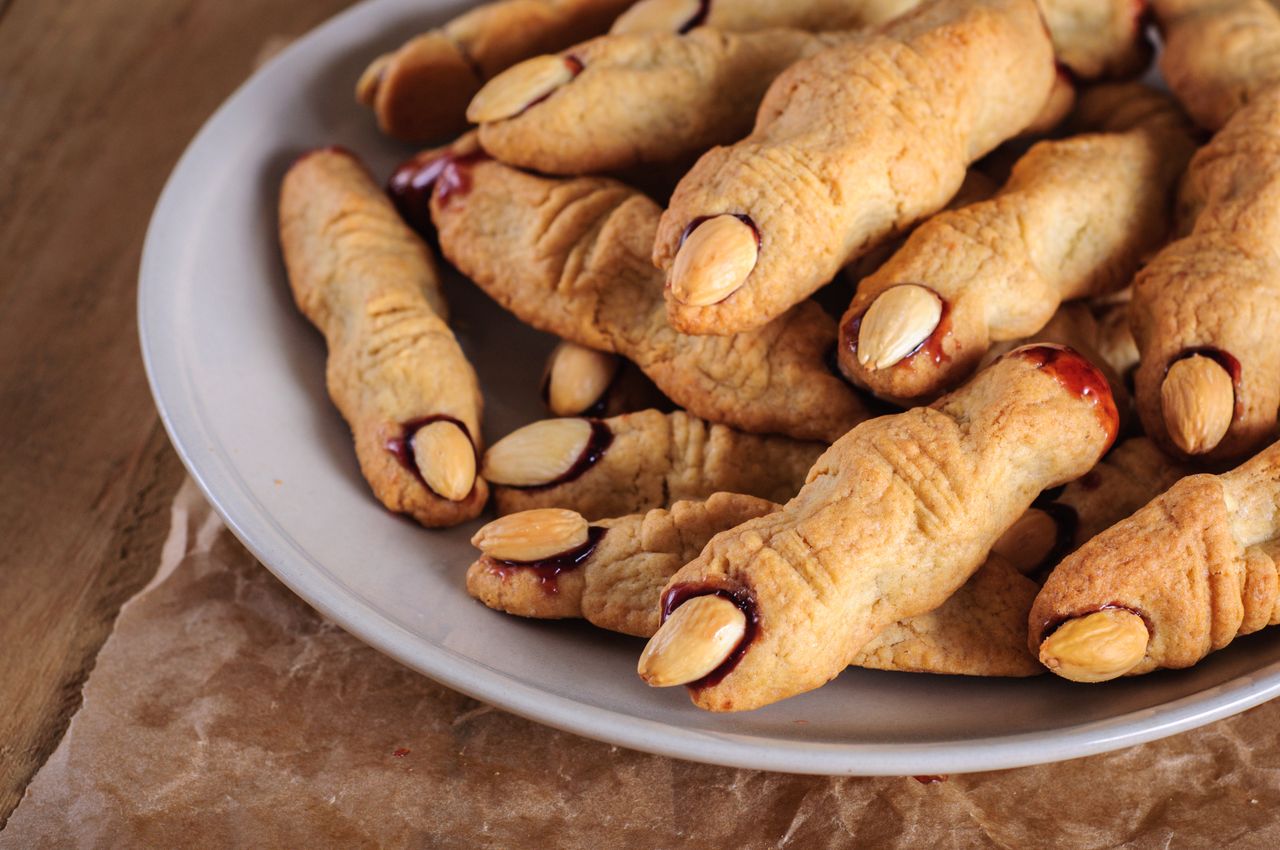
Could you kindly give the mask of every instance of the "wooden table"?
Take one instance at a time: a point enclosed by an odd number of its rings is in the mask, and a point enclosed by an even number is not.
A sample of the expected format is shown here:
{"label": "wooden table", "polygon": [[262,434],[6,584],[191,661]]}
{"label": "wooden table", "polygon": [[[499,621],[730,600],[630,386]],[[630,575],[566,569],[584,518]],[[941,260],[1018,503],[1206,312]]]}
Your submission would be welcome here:
{"label": "wooden table", "polygon": [[121,604],[149,579],[167,528],[167,508],[183,474],[156,414],[145,380],[135,325],[135,281],[147,220],[167,175],[197,128],[250,72],[264,51],[301,34],[353,0],[261,0],[250,5],[190,0],[0,0],[0,274],[0,632],[0,827],[5,822],[30,778],[54,747],[79,703],[79,690]]}

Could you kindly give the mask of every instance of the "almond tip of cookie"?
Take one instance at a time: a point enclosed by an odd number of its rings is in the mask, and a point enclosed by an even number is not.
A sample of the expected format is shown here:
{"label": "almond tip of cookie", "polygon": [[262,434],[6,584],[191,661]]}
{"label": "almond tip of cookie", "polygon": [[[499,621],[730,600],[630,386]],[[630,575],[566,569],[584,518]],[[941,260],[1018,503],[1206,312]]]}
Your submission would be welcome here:
{"label": "almond tip of cookie", "polygon": [[523,487],[544,485],[559,478],[571,469],[587,447],[592,435],[591,421],[580,418],[561,418],[538,421],[518,429],[492,445],[485,454],[482,473],[487,480],[500,485]]}
{"label": "almond tip of cookie", "polygon": [[646,32],[682,32],[699,17],[701,6],[700,0],[642,0],[618,18],[610,34]]}
{"label": "almond tip of cookie", "polygon": [[675,610],[649,641],[639,659],[636,671],[646,683],[654,687],[669,687],[697,681],[713,671],[727,659],[744,637],[746,630],[746,616],[736,604],[720,596],[708,595],[693,598]]}
{"label": "almond tip of cookie", "polygon": [[1161,386],[1162,415],[1171,440],[1181,450],[1189,455],[1204,454],[1213,450],[1221,441],[1229,429],[1235,412],[1234,384],[1231,377],[1222,366],[1209,357],[1197,354],[1177,361],[1169,369]]}
{"label": "almond tip of cookie", "polygon": [[556,508],[544,508],[523,511],[498,518],[479,529],[471,540],[472,545],[488,556],[500,560],[516,562],[530,562],[545,559],[576,549],[588,541],[589,525],[585,518],[575,511]]}
{"label": "almond tip of cookie", "polygon": [[466,120],[476,124],[492,123],[514,117],[573,79],[575,75],[574,69],[565,57],[553,53],[530,58],[509,68],[488,81],[474,96],[466,111]]}
{"label": "almond tip of cookie", "polygon": [[1107,681],[1122,676],[1138,665],[1145,655],[1149,640],[1146,624],[1140,616],[1126,609],[1111,608],[1066,621],[1041,643],[1039,657],[1042,664],[1057,675],[1072,681],[1090,683]]}
{"label": "almond tip of cookie", "polygon": [[735,215],[717,215],[698,224],[687,236],[677,252],[671,269],[670,286],[672,295],[679,303],[689,306],[707,306],[721,302],[740,288],[744,284],[754,268],[759,255],[759,239],[753,226]]}
{"label": "almond tip of cookie", "polygon": [[1057,523],[1049,513],[1038,508],[1030,508],[1005,531],[992,547],[992,552],[1005,558],[1021,573],[1026,574],[1042,566],[1052,551],[1057,541],[1058,533]]}
{"label": "almond tip of cookie", "polygon": [[392,61],[394,54],[389,53],[378,57],[371,62],[361,75],[357,83],[355,93],[357,102],[366,106],[373,106],[379,89],[386,73]]}
{"label": "almond tip of cookie", "polygon": [[556,416],[579,416],[599,402],[612,382],[620,366],[620,359],[615,355],[590,349],[564,340],[553,351],[548,359],[547,376],[547,402],[550,409]]}
{"label": "almond tip of cookie", "polygon": [[941,320],[943,306],[940,297],[929,288],[916,284],[898,284],[885,290],[874,299],[863,317],[859,330],[857,353],[859,364],[871,370],[887,369],[899,363],[928,339]]}
{"label": "almond tip of cookie", "polygon": [[460,501],[470,493],[475,483],[476,473],[475,453],[471,440],[455,423],[442,420],[430,423],[417,431],[413,438],[414,458],[419,472],[430,489],[443,498],[453,501]]}

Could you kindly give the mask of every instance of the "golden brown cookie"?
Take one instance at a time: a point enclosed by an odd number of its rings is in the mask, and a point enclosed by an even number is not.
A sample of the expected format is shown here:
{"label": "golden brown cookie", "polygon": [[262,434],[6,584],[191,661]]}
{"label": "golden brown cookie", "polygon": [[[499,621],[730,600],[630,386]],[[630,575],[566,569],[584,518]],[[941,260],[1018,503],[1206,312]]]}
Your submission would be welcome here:
{"label": "golden brown cookie", "polygon": [[297,307],[324,333],[329,351],[326,378],[330,396],[351,428],[361,469],[378,499],[392,511],[407,513],[426,526],[455,525],[477,516],[489,496],[486,482],[476,475],[483,401],[476,377],[447,324],[447,310],[429,250],[406,225],[360,163],[346,151],[325,148],[300,158],[284,177],[279,204],[280,242]]}
{"label": "golden brown cookie", "polygon": [[1247,455],[1274,438],[1280,401],[1280,340],[1273,317],[1280,315],[1280,141],[1280,86],[1262,91],[1236,113],[1222,130],[1193,158],[1182,185],[1182,203],[1194,223],[1189,235],[1166,246],[1135,278],[1129,318],[1142,359],[1135,376],[1135,396],[1146,432],[1167,450],[1217,461]]}
{"label": "golden brown cookie", "polygon": [[696,706],[720,711],[752,709],[820,686],[840,672],[862,648],[892,623],[936,609],[980,567],[998,536],[1029,507],[1039,492],[1088,472],[1114,439],[1117,421],[1105,379],[1093,366],[1069,349],[1036,345],[1016,350],[934,405],[864,422],[831,447],[814,465],[801,492],[782,509],[716,536],[697,558],[674,575],[664,592],[664,623],[646,648],[638,669],[654,686],[688,683]]}
{"label": "golden brown cookie", "polygon": [[1097,131],[1035,145],[1018,161],[1008,182],[993,198],[935,216],[918,227],[894,256],[861,283],[841,323],[840,368],[849,379],[882,397],[910,404],[930,399],[963,381],[977,366],[993,343],[1029,337],[1047,324],[1064,301],[1103,294],[1126,285],[1142,260],[1162,243],[1168,232],[1176,182],[1194,149],[1191,127],[1171,98],[1137,83],[1098,86],[1082,95],[1074,122]]}
{"label": "golden brown cookie", "polygon": [[525,58],[557,50],[604,32],[631,0],[501,0],[476,7],[442,26],[413,38],[396,51],[376,58],[363,73],[356,87],[357,100],[373,109],[383,133],[408,141],[424,141],[453,134],[465,127],[465,109],[484,81]]}
{"label": "golden brown cookie", "polygon": [[[467,592],[490,607],[516,615],[537,618],[581,617],[601,628],[649,638],[659,627],[660,592],[672,574],[695,557],[715,534],[780,508],[771,501],[719,492],[702,501],[678,501],[669,508],[591,523],[572,511],[540,509],[508,515],[482,528],[472,540],[483,552],[467,571]],[[1043,670],[1026,648],[1026,618],[1038,587],[998,556],[990,558],[979,571],[937,610],[888,627],[855,658],[854,665],[878,669],[970,675],[1028,676]]]}
{"label": "golden brown cookie", "polygon": [[496,442],[484,456],[483,473],[494,489],[495,502],[499,515],[541,507],[569,508],[591,519],[621,516],[668,505],[677,500],[704,498],[717,491],[734,492],[783,502],[798,492],[810,467],[826,447],[823,443],[800,441],[785,437],[748,434],[702,421],[680,410],[665,414],[652,409],[606,419],[567,418],[544,420],[522,427]]}
{"label": "golden brown cookie", "polygon": [[[663,32],[605,36],[574,47],[560,55],[538,57],[516,65],[493,79],[480,90],[468,111],[469,120],[480,124],[480,142],[488,153],[505,163],[549,174],[582,174],[624,170],[643,164],[676,162],[698,156],[713,145],[733,142],[749,133],[759,104],[772,80],[793,62],[839,39],[795,30],[778,29],[739,34],[701,27],[686,35]],[[547,70],[559,67],[566,71],[557,75]]]}
{"label": "golden brown cookie", "polygon": [[992,548],[1025,575],[1038,575],[1058,564],[1063,558],[1100,533],[1131,514],[1194,470],[1188,465],[1172,459],[1146,437],[1134,437],[1120,443],[1089,472],[1057,491],[1050,491],[1037,498],[1033,506],[1001,536]]}
{"label": "golden brown cookie", "polygon": [[1280,10],[1266,0],[1153,0],[1153,6],[1165,44],[1159,63],[1166,81],[1190,114],[1201,126],[1216,131],[1226,124],[1231,115],[1263,89],[1280,81]]}
{"label": "golden brown cookie", "polygon": [[[917,0],[695,0],[640,0],[616,20],[610,33],[650,32],[685,33],[700,25],[739,33],[779,27],[789,27],[817,32],[860,28],[885,23],[920,4]],[[1150,60],[1151,50],[1141,33],[1141,20],[1146,0],[1040,0],[1039,5],[1060,61],[1079,79],[1137,75]]]}
{"label": "golden brown cookie", "polygon": [[[435,178],[430,204],[442,251],[456,267],[527,324],[593,349],[618,353],[635,362],[667,397],[696,416],[754,433],[782,433],[798,439],[834,440],[869,414],[861,397],[827,366],[835,341],[834,321],[816,304],[804,303],[755,332],[728,337],[690,337],[677,333],[667,324],[660,275],[647,260],[660,210],[651,200],[619,182],[601,178],[557,179],[527,174],[474,154],[455,155],[405,166]],[[423,180],[405,179],[404,184],[422,186]]]}
{"label": "golden brown cookie", "polygon": [[1076,681],[1093,682],[1165,668],[1186,668],[1236,638],[1280,621],[1280,575],[1275,557],[1280,556],[1280,444],[1271,446],[1235,470],[1221,475],[1195,475],[1183,479],[1130,517],[1089,541],[1055,569],[1037,598],[1029,622],[1032,649],[1052,672]]}
{"label": "golden brown cookie", "polygon": [[841,268],[892,235],[944,206],[960,186],[969,163],[1030,125],[1046,102],[1056,75],[1051,45],[1033,0],[934,0],[862,38],[824,50],[795,64],[775,80],[761,106],[754,133],[735,145],[707,152],[679,184],[659,224],[652,261],[667,274],[668,320],[680,332],[701,334],[735,334],[769,322],[825,284]]}
{"label": "golden brown cookie", "polygon": [[687,33],[696,27],[707,27],[728,32],[748,32],[781,27],[813,31],[845,30],[885,23],[917,5],[920,0],[788,0],[781,2],[774,0],[640,0],[617,18],[610,31],[615,34],[645,32]]}

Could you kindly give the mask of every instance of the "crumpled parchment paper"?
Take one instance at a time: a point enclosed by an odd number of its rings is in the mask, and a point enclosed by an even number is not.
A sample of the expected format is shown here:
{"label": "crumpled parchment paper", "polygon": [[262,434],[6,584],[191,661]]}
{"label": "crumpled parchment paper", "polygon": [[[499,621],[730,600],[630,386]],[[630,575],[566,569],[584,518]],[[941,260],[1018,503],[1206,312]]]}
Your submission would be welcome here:
{"label": "crumpled parchment paper", "polygon": [[943,781],[807,777],[705,766],[628,751],[546,728],[476,702],[405,669],[318,617],[237,544],[188,481],[174,502],[173,526],[156,580],[125,607],[85,689],[83,707],[0,836],[0,848],[230,847],[595,848],[670,847],[752,848],[907,847],[1280,847],[1280,700],[1194,732],[1120,752],[1036,768],[950,777]]}

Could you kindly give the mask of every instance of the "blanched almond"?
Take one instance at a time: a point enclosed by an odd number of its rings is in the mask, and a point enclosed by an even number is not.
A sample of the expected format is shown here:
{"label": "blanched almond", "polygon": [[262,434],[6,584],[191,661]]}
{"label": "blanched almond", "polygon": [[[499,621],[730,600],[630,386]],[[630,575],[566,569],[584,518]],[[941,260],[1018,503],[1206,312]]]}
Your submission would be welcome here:
{"label": "blanched almond", "polygon": [[613,380],[620,366],[620,358],[615,355],[590,349],[568,341],[562,341],[553,351],[548,360],[548,404],[552,412],[558,416],[577,416],[589,409],[599,401]]}
{"label": "blanched almond", "polygon": [[1039,658],[1046,667],[1058,675],[1076,682],[1099,682],[1117,678],[1135,667],[1144,658],[1149,638],[1147,628],[1141,617],[1124,609],[1105,609],[1064,623],[1041,644]]}
{"label": "blanched almond", "polygon": [[1009,527],[993,546],[992,551],[1008,560],[1018,571],[1025,574],[1035,570],[1043,564],[1057,543],[1058,529],[1056,521],[1046,512],[1037,508],[1031,508]]}
{"label": "blanched almond", "polygon": [[515,65],[493,78],[477,92],[467,109],[466,116],[468,121],[478,124],[500,121],[517,115],[531,105],[572,80],[576,74],[575,68],[566,57],[552,54],[533,57]]}
{"label": "blanched almond", "polygon": [[538,486],[552,482],[569,471],[582,455],[591,438],[592,428],[589,420],[577,418],[564,418],[538,421],[517,430],[492,445],[484,456],[483,476],[493,483],[511,486]]}
{"label": "blanched almond", "polygon": [[394,58],[395,53],[388,53],[378,57],[367,67],[358,80],[355,93],[357,102],[366,106],[373,106],[377,92],[382,82],[383,77]]}
{"label": "blanched almond", "polygon": [[731,654],[745,635],[746,617],[736,604],[720,596],[708,595],[693,598],[678,607],[648,642],[638,662],[637,672],[646,683],[655,687],[667,687],[696,681],[713,671]]}
{"label": "blanched almond", "polygon": [[938,295],[926,287],[915,284],[901,284],[889,288],[876,297],[862,318],[858,339],[857,358],[862,366],[875,370],[888,368],[896,364],[921,345],[936,329],[941,318],[943,305]]}
{"label": "blanched almond", "polygon": [[697,18],[701,8],[701,0],[641,0],[617,18],[611,30],[611,34],[643,32],[682,32]]}
{"label": "blanched almond", "polygon": [[414,457],[417,468],[430,489],[445,499],[460,501],[470,493],[475,482],[476,470],[475,452],[471,440],[454,422],[439,420],[428,424],[417,431],[412,438]]}
{"label": "blanched almond", "polygon": [[1207,453],[1217,446],[1228,430],[1234,415],[1235,402],[1233,382],[1230,375],[1213,359],[1200,355],[1194,355],[1174,363],[1170,368],[1161,387],[1162,412],[1171,440],[1183,451],[1190,455]]}
{"label": "blanched almond", "polygon": [[692,306],[706,306],[722,301],[742,286],[756,264],[759,249],[757,235],[752,226],[733,215],[719,215],[702,222],[690,232],[678,251],[671,269],[670,282],[673,297],[681,303]]}
{"label": "blanched almond", "polygon": [[587,542],[589,529],[587,521],[578,513],[563,509],[548,508],[523,511],[502,517],[484,526],[473,536],[471,543],[488,556],[501,560],[520,562],[532,562],[563,554],[579,548]]}

